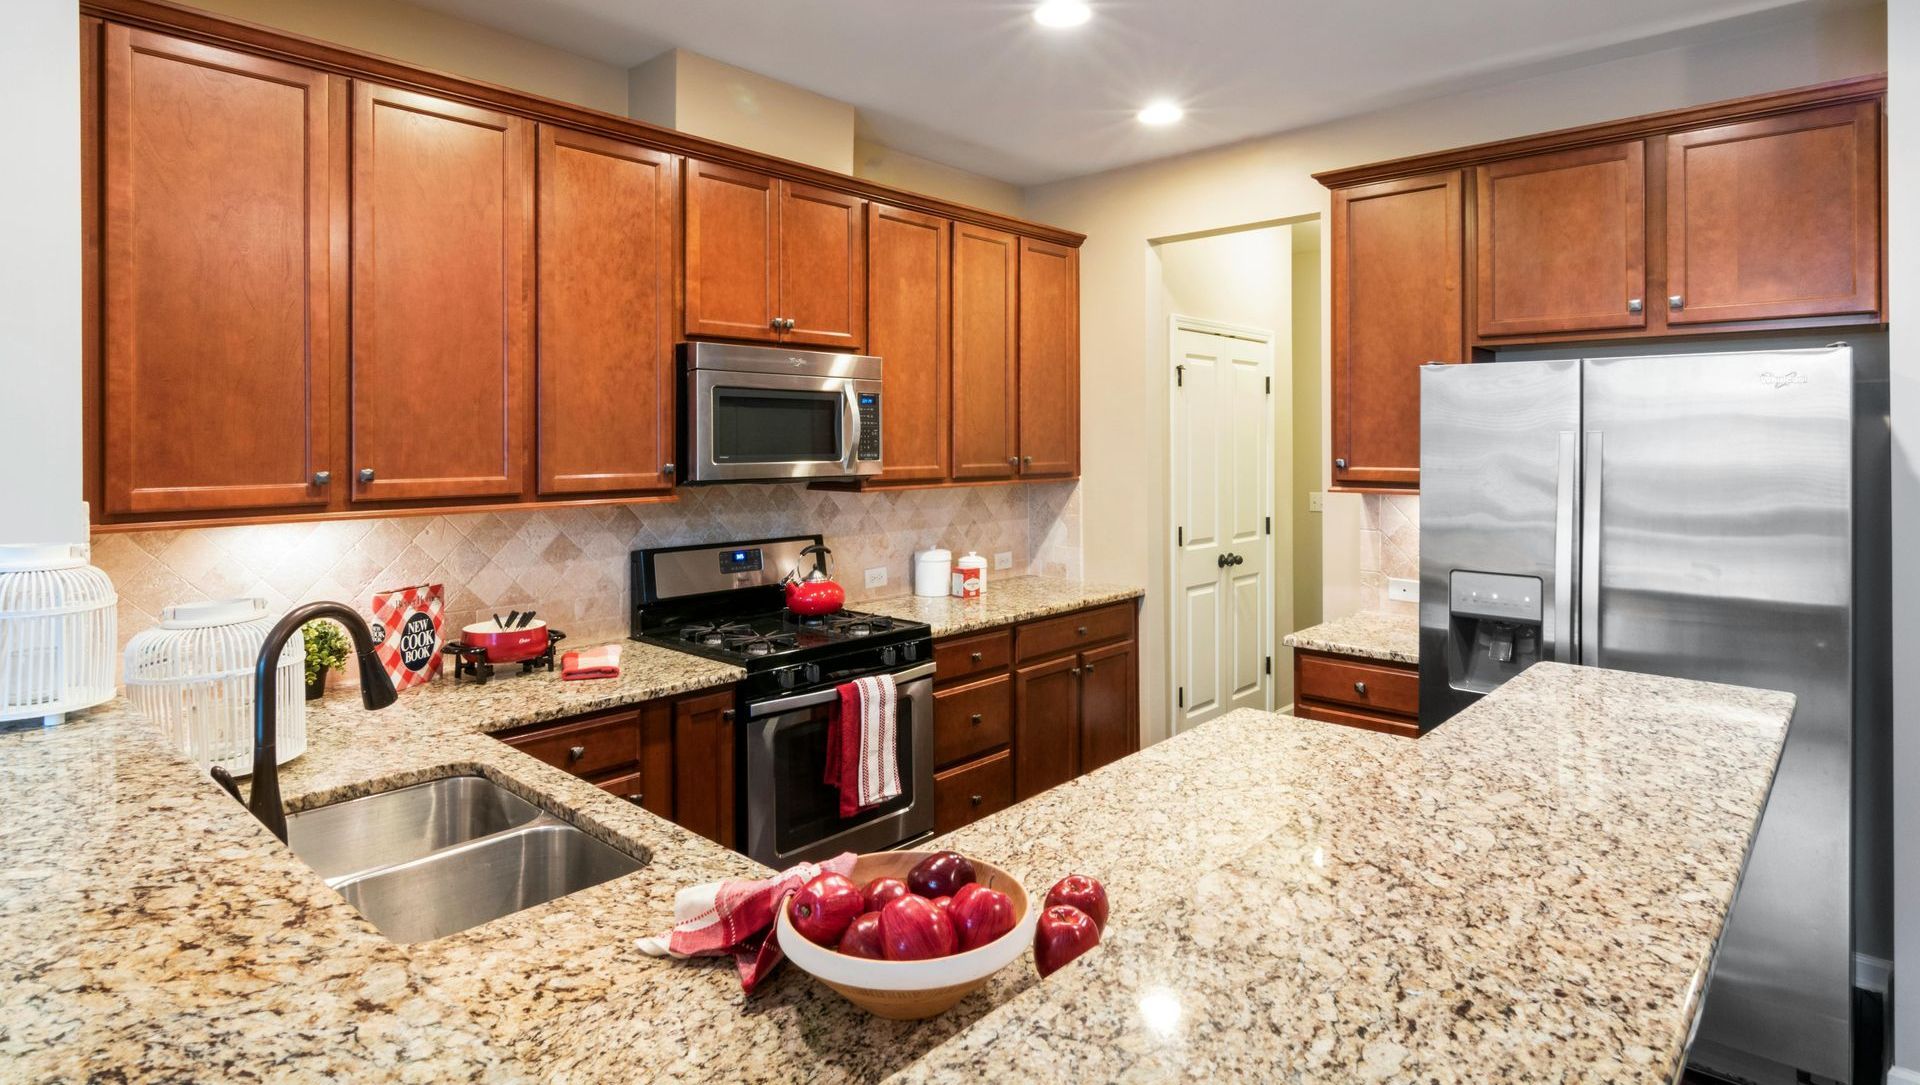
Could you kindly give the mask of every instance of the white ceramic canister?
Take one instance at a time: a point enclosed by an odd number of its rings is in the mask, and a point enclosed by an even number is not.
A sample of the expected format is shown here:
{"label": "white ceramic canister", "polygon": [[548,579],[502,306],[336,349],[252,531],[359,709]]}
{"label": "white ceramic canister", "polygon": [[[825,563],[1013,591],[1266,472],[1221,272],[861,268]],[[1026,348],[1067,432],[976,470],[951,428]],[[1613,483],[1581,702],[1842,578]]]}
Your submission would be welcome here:
{"label": "white ceramic canister", "polygon": [[914,554],[913,592],[916,596],[943,597],[951,594],[952,558],[950,550],[936,548]]}
{"label": "white ceramic canister", "polygon": [[961,598],[977,598],[985,594],[987,560],[974,552],[970,552],[955,561],[952,579],[952,595]]}

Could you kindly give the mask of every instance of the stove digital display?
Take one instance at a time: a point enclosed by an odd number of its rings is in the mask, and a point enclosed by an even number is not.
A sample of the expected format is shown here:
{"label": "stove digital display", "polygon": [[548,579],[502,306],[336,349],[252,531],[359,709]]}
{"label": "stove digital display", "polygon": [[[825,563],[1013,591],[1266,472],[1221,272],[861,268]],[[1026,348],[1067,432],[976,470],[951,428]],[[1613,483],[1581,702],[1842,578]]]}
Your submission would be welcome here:
{"label": "stove digital display", "polygon": [[721,572],[728,575],[760,571],[763,567],[762,553],[759,548],[747,548],[721,552],[720,557]]}

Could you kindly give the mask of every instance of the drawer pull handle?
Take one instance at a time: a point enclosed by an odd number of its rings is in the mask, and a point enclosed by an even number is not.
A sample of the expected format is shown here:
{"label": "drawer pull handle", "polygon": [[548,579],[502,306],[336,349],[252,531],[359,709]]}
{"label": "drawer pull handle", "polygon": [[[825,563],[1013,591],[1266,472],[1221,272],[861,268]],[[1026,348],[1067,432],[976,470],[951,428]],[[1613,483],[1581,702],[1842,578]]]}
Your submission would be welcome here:
{"label": "drawer pull handle", "polygon": [[585,756],[586,750],[586,746],[573,746],[568,751],[568,757],[569,761],[576,762],[580,760]]}
{"label": "drawer pull handle", "polygon": [[970,723],[977,726],[983,722],[983,713],[973,713],[970,718]]}
{"label": "drawer pull handle", "polygon": [[979,794],[974,794],[970,796],[971,805],[977,807],[983,804],[983,795]]}
{"label": "drawer pull handle", "polygon": [[980,663],[983,659],[983,653],[980,651],[974,651],[970,653],[970,661],[974,663]]}
{"label": "drawer pull handle", "polygon": [[1354,684],[1354,690],[1356,694],[1364,696],[1367,692],[1367,687],[1365,681],[1356,681]]}

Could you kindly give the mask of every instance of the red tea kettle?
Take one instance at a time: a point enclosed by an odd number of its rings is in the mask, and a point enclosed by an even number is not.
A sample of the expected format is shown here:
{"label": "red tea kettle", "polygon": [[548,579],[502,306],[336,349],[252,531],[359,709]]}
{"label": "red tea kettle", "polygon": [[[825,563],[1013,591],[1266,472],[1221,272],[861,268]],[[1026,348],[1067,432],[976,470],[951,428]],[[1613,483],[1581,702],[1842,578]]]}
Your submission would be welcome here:
{"label": "red tea kettle", "polygon": [[842,609],[845,602],[845,590],[828,576],[826,569],[830,549],[823,545],[814,544],[801,551],[802,555],[813,554],[815,558],[813,570],[802,578],[799,574],[797,565],[783,578],[786,606],[797,614],[810,617],[826,615]]}

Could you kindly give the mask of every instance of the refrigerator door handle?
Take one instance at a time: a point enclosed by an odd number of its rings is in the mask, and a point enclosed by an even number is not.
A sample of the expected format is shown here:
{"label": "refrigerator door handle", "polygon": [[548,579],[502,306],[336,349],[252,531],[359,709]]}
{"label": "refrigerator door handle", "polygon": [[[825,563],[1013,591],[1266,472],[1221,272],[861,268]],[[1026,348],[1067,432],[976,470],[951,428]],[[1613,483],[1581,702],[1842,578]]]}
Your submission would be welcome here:
{"label": "refrigerator door handle", "polygon": [[1601,667],[1600,545],[1604,468],[1602,431],[1587,431],[1583,469],[1585,485],[1581,512],[1582,518],[1581,549],[1580,658],[1582,666]]}
{"label": "refrigerator door handle", "polygon": [[1559,433],[1559,455],[1556,488],[1555,557],[1553,596],[1554,611],[1553,640],[1553,660],[1570,664],[1574,659],[1574,631],[1573,602],[1575,534],[1574,513],[1577,473],[1577,431],[1567,430]]}

